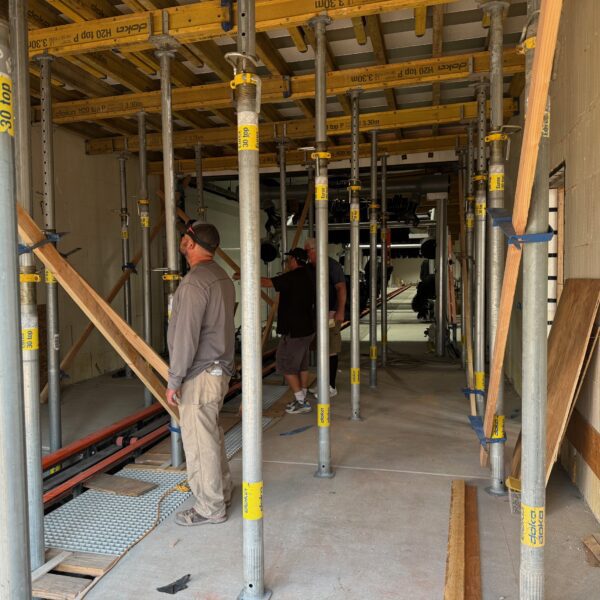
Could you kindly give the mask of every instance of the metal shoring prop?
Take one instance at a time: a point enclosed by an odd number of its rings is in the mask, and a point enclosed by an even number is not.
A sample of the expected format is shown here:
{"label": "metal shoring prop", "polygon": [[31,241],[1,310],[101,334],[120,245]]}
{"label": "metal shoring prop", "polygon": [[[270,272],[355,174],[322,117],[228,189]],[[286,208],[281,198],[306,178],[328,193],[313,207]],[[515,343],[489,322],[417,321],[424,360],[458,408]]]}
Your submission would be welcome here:
{"label": "metal shoring prop", "polygon": [[[46,303],[47,325],[48,396],[49,430],[49,441],[50,453],[58,450],[62,445],[61,409],[60,400],[60,349],[58,299],[58,284],[52,272],[46,269],[45,276],[47,299]],[[51,85],[51,63],[53,57],[46,55],[41,55],[35,58],[40,63],[41,129],[43,173],[43,214],[45,231],[49,233],[55,233],[54,160]]]}
{"label": "metal shoring prop", "polygon": [[[475,200],[473,175],[474,167],[474,142],[473,138],[474,132],[474,125],[471,120],[468,124],[467,146],[466,167],[466,234],[467,260],[467,270],[470,287],[470,295],[472,300],[474,289],[474,222],[475,218],[474,207]],[[473,303],[471,300],[471,324],[473,324]]]}
{"label": "metal shoring prop", "polygon": [[[121,240],[122,270],[129,269],[130,259],[129,236],[129,215],[127,197],[127,187],[126,168],[129,152],[126,150],[119,154],[120,200],[120,234]],[[131,289],[131,277],[125,281],[123,289],[124,313],[124,319],[127,324],[131,326],[132,320]],[[132,378],[133,376],[130,366],[126,364],[124,368],[125,378]]]}
{"label": "metal shoring prop", "polygon": [[314,154],[316,170],[315,183],[315,203],[317,266],[317,377],[318,396],[317,413],[318,437],[318,465],[314,477],[329,478],[335,476],[331,465],[329,371],[329,284],[328,224],[329,218],[328,189],[328,164],[330,155],[327,151],[327,140],[326,119],[327,115],[326,66],[327,43],[326,36],[326,27],[332,20],[326,16],[317,16],[309,22],[316,35],[315,64],[316,112],[315,118],[316,136],[316,150]]}
{"label": "metal shoring prop", "polygon": [[[467,367],[465,338],[466,324],[466,313],[465,313],[467,286],[466,287],[467,276],[462,266],[467,263],[461,259],[459,263],[461,266],[461,355],[461,365],[467,375]],[[459,201],[462,205],[466,215],[466,202],[465,181],[466,159],[466,153],[464,147],[457,150],[459,169],[458,168],[459,184]],[[461,257],[466,251],[466,238],[463,232],[463,226],[461,223],[460,244]],[[466,216],[465,221],[464,227],[466,230]]]}
{"label": "metal shoring prop", "polygon": [[287,145],[286,134],[286,126],[284,123],[282,136],[277,145],[279,156],[280,182],[280,217],[281,239],[281,256],[282,268],[285,269],[286,257],[288,250],[287,222],[288,218],[287,203],[286,160],[286,149]]}
{"label": "metal shoring prop", "polygon": [[[544,544],[547,537],[546,500],[546,435],[547,409],[547,280],[548,270],[547,243],[532,243],[523,245],[523,282],[522,419],[521,506],[520,599],[525,600],[544,600]],[[526,234],[543,233],[549,230],[549,161],[548,157],[549,109],[548,103],[544,131],[541,137],[529,218]],[[526,82],[525,97],[527,99],[534,54],[534,42],[538,28],[537,12],[541,6],[539,0],[527,0],[529,22],[524,43],[526,66]],[[543,536],[535,536],[536,542],[532,543],[528,533],[531,522]]]}
{"label": "metal shoring prop", "polygon": [[486,97],[487,83],[482,79],[476,88],[478,105],[478,136],[477,175],[473,177],[477,182],[477,188],[475,202],[475,231],[474,246],[475,292],[474,323],[474,370],[475,388],[478,392],[476,398],[478,414],[483,415],[485,411],[484,397],[485,383],[485,285],[486,226],[486,183],[487,179],[486,168],[486,150],[485,146],[486,128]]}
{"label": "metal shoring prop", "polygon": [[448,295],[447,291],[448,285],[448,255],[446,210],[447,204],[447,194],[441,193],[427,195],[428,200],[435,200],[436,204],[435,212],[436,216],[436,248],[435,271],[436,292],[435,313],[436,330],[435,328],[436,355],[440,357],[445,355],[447,311],[446,306]]}
{"label": "metal shoring prop", "polygon": [[[315,237],[315,207],[314,202],[309,206],[308,223],[308,237]],[[312,186],[314,187],[314,162],[311,160],[306,161],[307,177],[307,183],[309,187]]]}
{"label": "metal shoring prop", "polygon": [[381,157],[381,255],[382,259],[381,270],[382,284],[381,307],[381,364],[384,368],[387,364],[387,331],[388,327],[387,300],[387,276],[388,268],[387,261],[388,257],[387,238],[388,231],[387,226],[387,154],[383,153]]}
{"label": "metal shoring prop", "polygon": [[360,366],[360,272],[361,260],[360,237],[360,195],[361,187],[359,165],[360,103],[359,98],[361,90],[356,89],[350,92],[351,104],[351,177],[349,183],[350,209],[350,275],[351,279],[350,300],[351,334],[350,381],[351,387],[351,420],[358,421],[362,420],[360,414],[360,377],[361,373]]}
{"label": "metal shoring prop", "polygon": [[237,600],[269,599],[272,591],[265,589],[264,578],[262,441],[262,351],[262,337],[260,313],[260,212],[259,145],[260,79],[256,73],[255,14],[255,0],[239,0],[237,7],[237,52],[226,55],[227,59],[235,64],[233,85],[237,112],[238,142],[241,277],[242,341],[242,369],[245,374],[242,395],[243,418],[242,423],[242,443],[243,475],[242,492],[244,586]]}
{"label": "metal shoring prop", "polygon": [[0,489],[0,560],[2,564],[0,571],[0,588],[3,598],[12,599],[31,598],[31,575],[27,508],[28,504],[27,491],[26,454],[24,425],[22,353],[19,347],[20,329],[19,284],[15,252],[17,248],[15,171],[13,101],[13,85],[11,75],[11,59],[8,22],[0,19],[0,103],[2,119],[0,130],[0,226],[2,230],[0,237],[0,270],[3,274],[3,283],[0,287],[0,394],[0,466],[4,482]]}
{"label": "metal shoring prop", "polygon": [[[488,182],[488,208],[504,208],[504,142],[507,137],[503,130],[503,13],[509,6],[508,2],[497,0],[488,0],[483,6],[485,13],[490,16],[489,48],[490,56],[490,99],[491,109],[490,132],[487,138],[490,144],[490,156]],[[494,227],[492,218],[487,216],[487,238],[488,242],[487,261],[488,280],[487,303],[487,325],[489,348],[493,349],[495,341],[506,251],[505,237],[500,227]],[[496,414],[492,436],[496,441],[490,445],[490,485],[487,491],[492,494],[501,496],[507,493],[505,486],[504,397],[504,386],[502,378],[499,385],[496,407]]]}
{"label": "metal shoring prop", "polygon": [[202,151],[202,142],[197,142],[194,147],[195,151],[196,179],[197,192],[198,210],[198,220],[202,222],[207,222],[207,209],[206,207],[203,180]]}
{"label": "metal shoring prop", "polygon": [[[23,379],[28,506],[30,555],[31,569],[35,570],[45,562],[43,497],[41,452],[39,357],[39,329],[37,309],[37,284],[40,280],[32,253],[26,253],[20,256],[20,293]],[[31,215],[33,210],[31,159],[30,98],[27,14],[27,1],[10,0],[9,7],[14,74],[15,162],[20,166],[15,170],[16,180],[16,197],[26,211]]]}
{"label": "metal shoring prop", "polygon": [[[147,165],[146,120],[144,111],[139,111],[138,116],[139,158],[140,177],[138,207],[141,228],[142,248],[142,278],[143,300],[143,325],[144,341],[152,347],[152,311],[151,278],[150,235],[150,210],[148,188]],[[144,405],[148,408],[153,402],[153,397],[150,391],[145,388],[144,393]]]}
{"label": "metal shoring prop", "polygon": [[[175,54],[176,41],[169,36],[164,34],[157,37],[157,49],[155,53],[160,62],[161,100],[162,140],[166,235],[167,272],[162,276],[167,285],[168,299],[168,307],[167,312],[170,319],[172,300],[180,279],[179,245],[176,224],[177,220],[175,194],[174,160],[173,153],[173,128],[171,82],[170,76],[171,70],[171,61]],[[172,466],[178,466],[183,463],[184,457],[180,430],[176,421],[172,420],[170,425],[171,435],[171,448]],[[168,31],[168,12],[163,12],[163,32]]]}
{"label": "metal shoring prop", "polygon": [[371,160],[370,187],[371,203],[369,209],[370,231],[370,249],[369,258],[370,270],[370,305],[371,309],[369,313],[370,367],[369,387],[374,390],[377,386],[377,312],[376,308],[377,300],[377,277],[378,273],[377,260],[377,223],[380,206],[377,201],[378,182],[377,171],[378,150],[377,149],[377,130],[371,131]]}

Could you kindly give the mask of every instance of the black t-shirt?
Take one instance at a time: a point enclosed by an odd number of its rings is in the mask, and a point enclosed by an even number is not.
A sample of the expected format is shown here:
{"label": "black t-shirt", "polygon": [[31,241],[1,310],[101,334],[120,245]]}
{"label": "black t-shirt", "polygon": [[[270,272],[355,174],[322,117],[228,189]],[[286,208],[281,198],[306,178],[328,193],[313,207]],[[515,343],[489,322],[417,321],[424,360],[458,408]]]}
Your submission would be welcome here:
{"label": "black t-shirt", "polygon": [[276,291],[280,293],[277,320],[277,333],[281,335],[287,335],[294,338],[308,336],[315,333],[315,311],[316,291],[314,278],[306,267],[301,267],[272,278],[273,285]]}
{"label": "black t-shirt", "polygon": [[[329,312],[337,311],[337,292],[336,288],[337,284],[342,283],[346,286],[346,280],[343,269],[339,262],[331,257],[328,257],[329,275]],[[311,263],[308,268],[312,273],[316,282],[316,267]]]}

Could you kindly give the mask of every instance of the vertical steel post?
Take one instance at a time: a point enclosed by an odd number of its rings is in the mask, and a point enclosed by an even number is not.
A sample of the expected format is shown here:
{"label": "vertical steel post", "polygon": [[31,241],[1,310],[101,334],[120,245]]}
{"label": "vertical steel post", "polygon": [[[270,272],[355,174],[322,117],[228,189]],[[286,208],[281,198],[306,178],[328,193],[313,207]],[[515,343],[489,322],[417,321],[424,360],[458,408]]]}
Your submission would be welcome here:
{"label": "vertical steel post", "polygon": [[317,257],[317,338],[318,390],[317,418],[318,430],[318,465],[315,477],[330,478],[334,476],[331,464],[330,431],[329,362],[329,274],[328,229],[329,212],[328,197],[328,164],[330,155],[327,151],[326,119],[327,115],[326,66],[326,26],[331,22],[328,16],[320,16],[311,20],[310,24],[313,28],[316,36],[315,67],[316,109],[315,123],[316,129],[316,149],[315,206]]}
{"label": "vertical steel post", "polygon": [[[60,390],[60,349],[58,299],[58,284],[52,272],[46,269],[45,274],[47,297],[47,346],[48,380],[49,442],[51,452],[58,450],[62,445]],[[41,55],[36,59],[40,62],[41,122],[42,154],[43,170],[43,205],[44,227],[47,233],[55,233],[54,162],[51,85],[51,62],[53,58],[48,55]]]}
{"label": "vertical steel post", "polygon": [[271,597],[271,592],[264,587],[262,436],[261,324],[260,315],[260,257],[259,142],[260,80],[256,74],[255,17],[255,0],[239,0],[237,8],[238,20],[236,65],[233,83],[237,113],[240,222],[242,338],[242,369],[245,373],[242,394],[243,418],[242,422],[243,458],[243,552],[244,586],[237,600],[263,599]]}
{"label": "vertical steel post", "polygon": [[[160,61],[162,137],[166,233],[167,272],[163,277],[167,284],[168,294],[168,314],[170,318],[172,300],[180,278],[180,267],[177,230],[176,226],[177,218],[176,209],[173,146],[172,96],[171,91],[171,61],[175,54],[173,47],[168,41],[155,52]],[[180,431],[176,421],[171,419],[171,444],[172,466],[179,466],[183,461],[183,450]]]}
{"label": "vertical steel post", "polygon": [[[506,135],[503,131],[503,12],[510,5],[506,1],[492,0],[483,5],[484,10],[490,17],[489,49],[490,57],[490,96],[491,112],[489,141],[490,145],[490,159],[488,181],[488,207],[493,208],[504,208],[504,139]],[[500,228],[493,226],[492,217],[487,217],[487,238],[488,242],[487,261],[488,282],[487,301],[487,325],[489,348],[493,349],[495,341],[506,252],[503,232]],[[492,438],[497,439],[495,443],[490,444],[490,482],[489,493],[496,495],[506,495],[504,480],[505,476],[504,457],[505,445],[504,440],[504,386],[502,378],[499,386],[494,427]]]}
{"label": "vertical steel post", "polygon": [[351,279],[350,302],[351,330],[351,359],[350,372],[352,420],[361,421],[360,412],[360,297],[359,293],[360,277],[360,197],[361,183],[359,177],[359,133],[360,121],[359,116],[360,106],[359,97],[362,90],[356,89],[350,92],[351,105],[351,174],[349,183],[350,217],[350,275]]}
{"label": "vertical steel post", "polygon": [[446,310],[448,279],[447,225],[446,214],[447,198],[447,194],[439,193],[437,194],[427,194],[428,199],[436,201],[436,258],[435,262],[436,300],[435,306],[436,334],[435,340],[436,344],[436,355],[440,357],[445,356],[446,330]]}
{"label": "vertical steel post", "polygon": [[[31,570],[39,567],[45,562],[44,547],[43,497],[42,482],[39,383],[39,335],[36,284],[39,280],[33,255],[27,252],[20,257],[20,309],[21,321],[25,431],[30,553]],[[31,215],[33,211],[31,155],[30,101],[27,15],[28,4],[26,0],[10,0],[9,7],[14,77],[15,163],[20,166],[15,170],[16,180],[16,197],[23,208]]]}
{"label": "vertical steel post", "polygon": [[[523,345],[522,368],[523,381],[522,398],[521,529],[520,596],[521,600],[544,600],[544,546],[547,535],[545,501],[546,432],[547,412],[547,278],[548,270],[547,243],[530,243],[523,246]],[[527,234],[547,232],[548,227],[549,188],[548,173],[548,119],[540,143]],[[529,25],[526,36],[530,41],[537,35],[538,23],[535,13],[540,7],[540,0],[527,0]],[[533,44],[524,44],[526,51],[526,81],[525,98],[527,98],[534,53]]]}
{"label": "vertical steel post", "polygon": [[0,489],[0,592],[3,598],[18,600],[31,597],[29,540],[27,507],[28,503],[26,481],[26,455],[24,426],[22,354],[19,347],[20,325],[18,264],[15,252],[17,245],[15,174],[15,162],[13,142],[14,126],[12,70],[8,23],[0,19],[0,113],[2,117],[0,132],[0,256],[3,283],[0,287],[0,399],[0,469],[3,479]]}
{"label": "vertical steel post", "polygon": [[281,239],[281,253],[282,267],[285,268],[286,254],[288,250],[287,222],[288,218],[287,209],[286,167],[286,141],[284,137],[278,144],[280,176],[280,217]]}
{"label": "vertical steel post", "polygon": [[[468,279],[467,274],[463,266],[467,264],[466,260],[460,261],[461,269],[461,366],[466,370],[467,363],[466,356],[465,333],[467,320],[465,308],[466,304],[466,298],[468,285],[467,284]],[[459,200],[462,204],[464,213],[466,216],[467,195],[465,185],[466,157],[466,153],[464,148],[458,149],[459,171]],[[466,231],[462,231],[464,226],[466,230],[466,217],[465,224],[461,223],[460,246],[460,253],[466,253]]]}
{"label": "vertical steel post", "polygon": [[195,159],[196,179],[199,221],[206,223],[207,219],[203,180],[202,151],[202,145],[200,141],[195,144]]}
{"label": "vertical steel post", "polygon": [[[308,236],[312,238],[315,236],[315,205],[313,201],[309,207],[308,222]],[[314,186],[314,163],[310,159],[307,164],[307,183],[309,187]]]}
{"label": "vertical steel post", "polygon": [[[121,240],[122,270],[129,269],[130,259],[129,236],[129,216],[127,197],[127,189],[126,166],[129,153],[125,151],[118,156],[119,164],[120,190],[120,232]],[[132,322],[131,289],[131,277],[125,281],[123,288],[124,314],[124,319],[127,324],[131,326]],[[132,378],[132,372],[130,367],[126,363],[124,370],[126,378]]]}
{"label": "vertical steel post", "polygon": [[475,246],[474,257],[475,277],[474,338],[474,365],[475,387],[478,392],[476,399],[478,414],[483,415],[485,407],[484,401],[485,379],[485,286],[486,278],[485,274],[486,226],[486,182],[487,178],[486,169],[486,149],[485,145],[486,129],[486,96],[487,84],[482,80],[477,87],[478,117],[478,135],[477,174],[474,178],[477,182],[477,187],[475,203]]}
{"label": "vertical steel post", "polygon": [[[142,244],[142,277],[143,299],[143,326],[144,340],[148,345],[152,346],[152,312],[151,279],[150,234],[150,207],[148,189],[147,162],[146,121],[144,111],[139,111],[138,116],[139,160],[140,177],[138,205],[140,221]],[[149,390],[144,389],[144,406],[150,406],[153,402],[153,397]]]}
{"label": "vertical steel post", "polygon": [[381,266],[382,290],[381,303],[381,362],[383,368],[387,365],[387,287],[387,273],[388,265],[387,236],[388,232],[387,227],[387,154],[383,153],[381,159],[381,255],[382,259]]}
{"label": "vertical steel post", "polygon": [[370,226],[370,309],[369,313],[370,351],[370,372],[369,385],[372,389],[377,387],[377,284],[377,277],[378,273],[377,258],[377,224],[379,209],[380,208],[377,197],[378,187],[377,158],[377,130],[371,131],[371,160],[370,187],[371,203],[369,208]]}
{"label": "vertical steel post", "polygon": [[[472,300],[474,289],[474,223],[475,219],[474,206],[475,201],[473,176],[474,170],[474,125],[471,120],[468,124],[466,175],[466,234],[467,256],[467,267],[470,289],[470,295]],[[471,301],[471,323],[473,323],[473,302]]]}

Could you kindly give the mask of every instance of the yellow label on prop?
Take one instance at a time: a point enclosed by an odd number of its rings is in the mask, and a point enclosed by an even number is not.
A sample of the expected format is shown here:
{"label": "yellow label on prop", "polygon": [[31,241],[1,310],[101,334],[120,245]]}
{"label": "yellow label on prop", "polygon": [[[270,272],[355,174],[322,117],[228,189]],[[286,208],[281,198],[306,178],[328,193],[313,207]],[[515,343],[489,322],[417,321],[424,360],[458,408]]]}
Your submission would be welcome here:
{"label": "yellow label on prop", "polygon": [[534,36],[524,40],[523,44],[523,48],[528,50],[533,49],[536,47],[536,37]]}
{"label": "yellow label on prop", "polygon": [[259,151],[258,125],[252,124],[246,124],[244,125],[238,125],[238,150],[243,151],[247,150],[254,151]]}
{"label": "yellow label on prop", "polygon": [[502,439],[505,437],[504,433],[504,429],[505,415],[498,415],[494,417],[492,432],[491,437],[493,439]]}
{"label": "yellow label on prop", "polygon": [[535,548],[543,547],[545,544],[545,506],[535,507],[528,506],[522,503],[521,506],[521,544]]}
{"label": "yellow label on prop", "polygon": [[128,230],[125,229],[121,231],[121,238],[124,239],[128,239],[129,235],[128,232]]}
{"label": "yellow label on prop", "polygon": [[350,371],[350,381],[352,385],[360,385],[360,368],[351,368]]}
{"label": "yellow label on prop", "polygon": [[21,330],[22,336],[22,351],[33,351],[39,349],[39,328],[25,328]]}
{"label": "yellow label on prop", "polygon": [[360,211],[359,209],[351,208],[350,211],[350,221],[353,222],[358,222],[360,219]]}
{"label": "yellow label on prop", "polygon": [[548,138],[550,137],[550,125],[551,115],[549,111],[545,111],[544,115],[542,131],[542,136]]}
{"label": "yellow label on prop", "polygon": [[48,270],[46,270],[45,273],[45,282],[48,284],[56,283],[57,281],[52,272]]}
{"label": "yellow label on prop", "polygon": [[490,173],[489,180],[489,191],[492,192],[500,191],[504,191],[504,173]]}
{"label": "yellow label on prop", "polygon": [[370,233],[372,234],[376,234],[377,232],[377,225],[375,222],[374,224],[370,224]]}
{"label": "yellow label on prop", "polygon": [[12,80],[6,73],[0,73],[0,133],[8,133],[12,138],[14,135],[14,125],[13,102],[13,87]]}
{"label": "yellow label on prop", "polygon": [[263,506],[262,502],[263,494],[263,481],[254,483],[243,482],[242,497],[243,518],[249,520],[258,520],[263,518]]}
{"label": "yellow label on prop", "polygon": [[49,474],[54,474],[60,472],[62,467],[60,466],[62,465],[56,465],[49,470]]}
{"label": "yellow label on prop", "polygon": [[479,202],[475,204],[475,212],[476,216],[483,217],[485,217],[486,213],[486,203],[484,202]]}
{"label": "yellow label on prop", "polygon": [[330,404],[317,404],[317,421],[319,427],[330,427]]}
{"label": "yellow label on prop", "polygon": [[472,229],[474,225],[474,218],[472,215],[468,215],[466,218],[466,225],[467,229]]}
{"label": "yellow label on prop", "polygon": [[371,346],[370,349],[370,359],[375,360],[373,359],[377,359],[377,346]]}
{"label": "yellow label on prop", "polygon": [[328,184],[321,184],[317,183],[315,186],[315,201],[322,201],[327,202],[328,198]]}
{"label": "yellow label on prop", "polygon": [[474,373],[475,379],[475,389],[478,390],[484,390],[485,388],[485,373],[483,372],[476,372]]}
{"label": "yellow label on prop", "polygon": [[36,283],[41,281],[40,275],[36,274],[23,273],[19,275],[20,281],[20,283]]}
{"label": "yellow label on prop", "polygon": [[142,215],[140,218],[141,227],[145,228],[149,228],[150,226],[150,216],[146,215]]}

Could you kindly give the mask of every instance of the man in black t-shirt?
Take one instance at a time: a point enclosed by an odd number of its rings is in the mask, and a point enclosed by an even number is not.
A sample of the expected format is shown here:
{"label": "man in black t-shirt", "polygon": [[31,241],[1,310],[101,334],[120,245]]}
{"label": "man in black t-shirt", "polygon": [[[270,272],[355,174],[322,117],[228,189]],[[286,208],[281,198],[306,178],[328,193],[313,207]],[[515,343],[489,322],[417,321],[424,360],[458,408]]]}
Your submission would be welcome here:
{"label": "man in black t-shirt", "polygon": [[288,252],[287,272],[272,278],[261,278],[261,287],[273,287],[279,294],[279,300],[277,318],[277,333],[281,336],[276,355],[277,371],[284,375],[286,381],[294,393],[294,401],[290,402],[285,411],[291,414],[311,412],[311,404],[306,400],[308,375],[308,358],[309,348],[315,334],[315,311],[316,291],[314,278],[307,268],[308,254],[301,248],[295,248]]}

